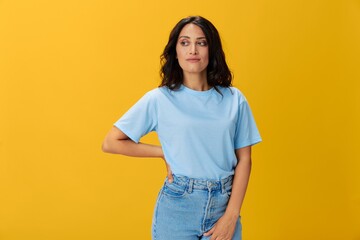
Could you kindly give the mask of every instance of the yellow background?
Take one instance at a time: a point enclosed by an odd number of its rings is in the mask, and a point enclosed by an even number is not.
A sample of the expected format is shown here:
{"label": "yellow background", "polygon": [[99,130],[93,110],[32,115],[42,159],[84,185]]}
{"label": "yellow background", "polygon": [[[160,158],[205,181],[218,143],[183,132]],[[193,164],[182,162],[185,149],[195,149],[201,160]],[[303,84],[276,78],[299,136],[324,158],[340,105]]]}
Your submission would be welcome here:
{"label": "yellow background", "polygon": [[[249,101],[264,142],[253,147],[253,171],[242,213],[243,240],[360,240],[360,156],[359,152],[360,92],[360,2],[353,0],[318,0],[196,1],[140,0],[128,1],[74,0],[51,1],[45,0],[20,1],[0,0],[0,240],[150,239],[151,217],[157,194],[165,175],[165,167],[161,159],[140,159],[102,153],[101,144],[105,135],[115,121],[146,92],[159,84],[159,57],[167,41],[169,32],[179,19],[194,14],[203,15],[214,23],[221,34],[228,62],[235,76],[234,85],[241,89]],[[157,143],[155,133],[144,138],[145,142]]]}

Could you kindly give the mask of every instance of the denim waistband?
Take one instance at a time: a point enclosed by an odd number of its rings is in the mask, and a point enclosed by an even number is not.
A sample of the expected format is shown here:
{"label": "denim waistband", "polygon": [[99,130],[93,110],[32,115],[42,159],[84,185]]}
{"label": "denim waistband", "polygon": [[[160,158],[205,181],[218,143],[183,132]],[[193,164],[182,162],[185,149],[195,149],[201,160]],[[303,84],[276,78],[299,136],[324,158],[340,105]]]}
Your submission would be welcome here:
{"label": "denim waistband", "polygon": [[192,178],[186,177],[187,176],[177,175],[173,174],[174,182],[177,184],[188,187],[187,188],[188,192],[192,192],[193,189],[204,190],[221,190],[222,193],[224,193],[232,187],[233,175],[230,175],[230,176],[220,180],[208,180]]}

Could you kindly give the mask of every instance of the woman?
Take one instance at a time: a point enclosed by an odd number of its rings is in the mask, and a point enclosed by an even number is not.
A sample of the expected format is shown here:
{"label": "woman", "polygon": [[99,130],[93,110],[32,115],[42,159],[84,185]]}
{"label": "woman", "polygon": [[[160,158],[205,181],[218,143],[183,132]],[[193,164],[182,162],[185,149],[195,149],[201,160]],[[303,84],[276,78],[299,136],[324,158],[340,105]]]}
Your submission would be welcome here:
{"label": "woman", "polygon": [[[161,75],[163,80],[159,87],[147,93],[116,122],[106,137],[102,147],[105,152],[141,157],[158,157],[164,159],[168,169],[168,175],[158,197],[153,217],[152,236],[155,240],[241,239],[240,211],[248,183],[251,166],[251,146],[262,141],[246,99],[238,89],[231,87],[232,75],[227,65],[218,32],[211,22],[201,16],[192,16],[180,20],[171,32],[168,43],[161,57],[162,61]],[[161,146],[156,146],[139,142],[140,138],[151,131],[157,131]]]}

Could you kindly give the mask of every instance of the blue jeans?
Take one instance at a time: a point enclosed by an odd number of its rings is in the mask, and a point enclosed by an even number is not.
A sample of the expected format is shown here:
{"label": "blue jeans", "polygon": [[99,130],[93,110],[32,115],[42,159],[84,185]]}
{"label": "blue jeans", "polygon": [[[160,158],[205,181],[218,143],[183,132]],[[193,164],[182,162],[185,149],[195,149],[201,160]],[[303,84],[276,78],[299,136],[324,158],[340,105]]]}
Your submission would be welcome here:
{"label": "blue jeans", "polygon": [[[224,213],[226,209],[231,192],[233,176],[218,181],[194,179],[183,176],[174,175],[174,181],[170,184],[167,178],[159,193],[153,217],[152,230],[152,240],[207,240],[211,238],[202,235],[211,229],[217,221]],[[239,215],[237,222],[233,240],[241,240],[241,234],[242,228]]]}

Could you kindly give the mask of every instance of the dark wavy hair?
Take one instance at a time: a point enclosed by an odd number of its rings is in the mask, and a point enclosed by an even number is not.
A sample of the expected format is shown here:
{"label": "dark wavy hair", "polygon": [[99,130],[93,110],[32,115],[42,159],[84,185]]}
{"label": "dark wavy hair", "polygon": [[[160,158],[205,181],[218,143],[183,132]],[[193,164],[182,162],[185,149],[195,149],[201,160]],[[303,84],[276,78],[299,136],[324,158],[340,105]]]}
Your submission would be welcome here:
{"label": "dark wavy hair", "polygon": [[190,16],[180,20],[171,31],[168,42],[160,58],[161,66],[160,74],[162,81],[159,87],[166,86],[172,90],[178,89],[183,82],[183,71],[178,62],[176,55],[176,47],[179,35],[184,26],[191,23],[196,25],[201,28],[205,35],[208,44],[209,56],[209,62],[207,68],[207,81],[210,86],[214,87],[216,91],[220,93],[217,86],[228,87],[232,86],[232,80],[233,76],[227,65],[224,52],[222,48],[221,40],[218,32],[214,25],[208,20],[200,16]]}

